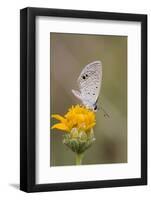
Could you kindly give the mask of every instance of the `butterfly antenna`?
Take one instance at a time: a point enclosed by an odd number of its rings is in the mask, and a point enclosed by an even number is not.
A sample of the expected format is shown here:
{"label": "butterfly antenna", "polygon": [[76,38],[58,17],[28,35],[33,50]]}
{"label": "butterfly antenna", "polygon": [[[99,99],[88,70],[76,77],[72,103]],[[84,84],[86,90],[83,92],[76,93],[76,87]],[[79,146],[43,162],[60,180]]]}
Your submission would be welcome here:
{"label": "butterfly antenna", "polygon": [[100,106],[100,107],[104,114],[104,117],[106,117],[110,118],[109,114],[108,114],[102,106]]}

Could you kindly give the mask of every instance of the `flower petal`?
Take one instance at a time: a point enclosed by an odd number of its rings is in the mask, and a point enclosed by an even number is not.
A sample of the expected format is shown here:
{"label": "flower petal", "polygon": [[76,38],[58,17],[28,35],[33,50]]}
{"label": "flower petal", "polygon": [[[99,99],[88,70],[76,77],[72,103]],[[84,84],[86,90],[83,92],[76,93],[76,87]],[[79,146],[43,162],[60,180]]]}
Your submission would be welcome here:
{"label": "flower petal", "polygon": [[69,129],[65,124],[61,123],[58,123],[54,125],[50,128],[53,129],[58,129],[64,131],[69,131]]}
{"label": "flower petal", "polygon": [[86,127],[87,130],[91,129],[94,125],[95,126],[96,123],[95,122]]}
{"label": "flower petal", "polygon": [[76,128],[80,130],[78,131],[84,130],[82,131],[87,131],[91,129],[96,123],[95,114],[94,112],[88,109],[84,106],[78,105],[74,106],[73,106],[67,110],[69,111],[64,115],[66,116],[61,116],[57,114],[52,115],[52,118],[54,118],[60,121],[60,123],[58,123],[52,126],[52,129],[56,128],[57,129],[64,131],[70,132],[73,129],[71,128]]}
{"label": "flower petal", "polygon": [[65,118],[60,115],[56,114],[52,114],[54,115],[51,115],[51,117],[61,121],[62,122],[66,121],[65,120]]}

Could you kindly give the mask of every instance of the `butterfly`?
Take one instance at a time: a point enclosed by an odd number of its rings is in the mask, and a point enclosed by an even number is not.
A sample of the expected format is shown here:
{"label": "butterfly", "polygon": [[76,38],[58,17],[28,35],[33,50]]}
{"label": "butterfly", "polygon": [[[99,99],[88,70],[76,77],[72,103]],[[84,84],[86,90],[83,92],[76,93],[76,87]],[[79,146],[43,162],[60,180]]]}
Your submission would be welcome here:
{"label": "butterfly", "polygon": [[79,78],[77,80],[79,91],[77,90],[72,90],[72,92],[74,95],[76,97],[81,101],[83,105],[84,105],[88,108],[94,110],[92,111],[97,111],[98,105],[97,107],[97,103],[101,87],[102,79],[102,65],[101,61],[95,61],[86,65],[80,74]]}

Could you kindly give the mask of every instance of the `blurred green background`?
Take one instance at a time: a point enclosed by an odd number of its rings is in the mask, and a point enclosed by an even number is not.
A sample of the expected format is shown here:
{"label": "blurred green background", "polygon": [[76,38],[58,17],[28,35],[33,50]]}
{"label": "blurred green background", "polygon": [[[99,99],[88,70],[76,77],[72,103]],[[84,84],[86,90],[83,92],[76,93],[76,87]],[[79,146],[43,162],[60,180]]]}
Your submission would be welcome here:
{"label": "blurred green background", "polygon": [[[103,76],[102,85],[98,102],[98,106],[101,104],[103,108],[107,111],[111,118],[104,117],[103,111],[100,109],[96,114],[96,125],[94,129],[96,140],[94,144],[86,152],[83,160],[83,164],[96,164],[119,163],[123,163],[127,162],[127,36],[95,35],[76,34],[62,33],[50,33],[50,65],[51,77],[50,81],[51,91],[50,113],[64,115],[70,106],[80,102],[73,95],[71,90],[77,88],[76,81],[85,65],[96,60],[101,60],[103,67]],[[75,165],[75,154],[62,143],[62,138],[63,132],[58,130],[50,130],[50,166],[54,166]],[[51,126],[58,121],[51,118]]]}

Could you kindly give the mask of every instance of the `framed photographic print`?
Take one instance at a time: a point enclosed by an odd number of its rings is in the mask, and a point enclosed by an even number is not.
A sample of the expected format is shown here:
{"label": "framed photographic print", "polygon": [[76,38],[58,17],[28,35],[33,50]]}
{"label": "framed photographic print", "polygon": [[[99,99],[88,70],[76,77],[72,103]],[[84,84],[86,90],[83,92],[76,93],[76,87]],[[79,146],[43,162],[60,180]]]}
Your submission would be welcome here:
{"label": "framed photographic print", "polygon": [[33,192],[78,189],[128,186],[137,185],[147,185],[147,16],[140,14],[131,14],[68,10],[40,8],[26,8],[21,10],[20,15],[20,128],[20,189],[27,192]]}

